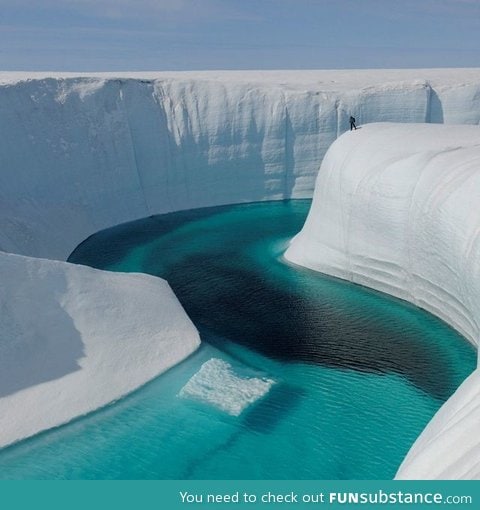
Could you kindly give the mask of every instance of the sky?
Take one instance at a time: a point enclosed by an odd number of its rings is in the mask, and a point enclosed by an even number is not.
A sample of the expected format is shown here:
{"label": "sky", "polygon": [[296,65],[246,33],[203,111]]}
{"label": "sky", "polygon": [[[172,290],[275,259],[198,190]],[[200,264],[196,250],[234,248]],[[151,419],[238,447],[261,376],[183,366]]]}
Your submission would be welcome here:
{"label": "sky", "polygon": [[0,70],[57,71],[138,71],[232,69],[322,69],[452,67],[480,67],[480,0],[0,0]]}

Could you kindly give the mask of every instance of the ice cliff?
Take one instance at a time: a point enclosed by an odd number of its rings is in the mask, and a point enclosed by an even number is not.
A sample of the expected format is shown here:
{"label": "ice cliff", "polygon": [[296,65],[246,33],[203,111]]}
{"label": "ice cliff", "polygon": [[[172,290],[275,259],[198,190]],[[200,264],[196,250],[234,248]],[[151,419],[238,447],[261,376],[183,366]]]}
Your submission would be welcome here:
{"label": "ice cliff", "polygon": [[[407,300],[431,312],[446,321],[478,346],[479,336],[480,300],[480,140],[480,126],[458,126],[378,123],[365,126],[360,130],[345,134],[332,145],[324,159],[317,178],[312,206],[302,231],[294,238],[285,256],[289,261],[370,287]],[[479,413],[480,395],[478,369],[444,406],[417,441],[399,471],[398,478],[480,478],[479,447]]]}
{"label": "ice cliff", "polygon": [[[104,363],[119,336],[135,350],[126,352],[122,367],[136,382],[111,394],[104,383],[96,401],[87,387],[56,421],[46,416],[53,408],[39,406],[29,420],[39,424],[35,430],[19,427],[17,436],[12,432],[1,444],[60,423],[101,405],[138,386],[163,369],[160,350],[150,361],[157,368],[139,378],[138,362],[146,348],[157,352],[145,337],[157,330],[176,339],[169,344],[174,351],[169,364],[179,361],[196,347],[196,338],[191,329],[181,338],[157,321],[163,300],[154,311],[141,296],[144,281],[139,276],[105,275],[67,264],[14,259],[2,252],[64,260],[75,247],[93,232],[130,220],[168,211],[228,203],[311,196],[319,164],[329,146],[347,128],[349,114],[354,114],[360,124],[382,121],[479,124],[480,118],[480,70],[444,70],[159,73],[82,75],[0,73],[0,269],[2,306],[11,306],[10,299],[18,303],[19,317],[29,317],[28,329],[5,328],[0,342],[13,352],[36,352],[38,364],[44,362],[40,352],[55,347],[60,334],[72,347],[72,373],[62,375],[51,368],[57,379],[44,382],[26,377],[31,369],[46,372],[39,366],[22,365],[24,382],[12,393],[0,398],[2,405],[9,405],[5,420],[18,424],[24,419],[24,410],[43,389],[59,393],[65,382],[67,394],[71,378],[96,371],[106,381],[113,370]],[[124,297],[137,286],[138,302],[152,314],[142,324],[111,321],[110,315],[88,310],[91,326],[76,326],[90,301],[108,304],[110,313],[127,305]],[[456,311],[452,316],[464,333],[473,332],[472,317],[453,298],[448,306]],[[177,302],[175,314],[179,333],[185,332],[186,321]],[[167,309],[174,309],[170,295],[159,282]],[[86,365],[92,372],[74,368],[83,364],[79,346],[87,351]],[[15,317],[15,306],[2,316],[1,325]],[[57,323],[70,325],[68,335],[55,329]],[[104,353],[89,349],[99,341],[104,347]],[[133,326],[146,335],[138,344]],[[65,312],[62,296],[68,296],[71,308]],[[29,294],[41,297],[38,307],[28,298]],[[16,290],[12,278],[24,283]],[[81,335],[73,344],[68,338]],[[96,330],[105,332],[95,340]],[[357,131],[358,139],[368,130]],[[69,280],[67,289],[59,282]],[[138,310],[124,309],[134,315]]]}

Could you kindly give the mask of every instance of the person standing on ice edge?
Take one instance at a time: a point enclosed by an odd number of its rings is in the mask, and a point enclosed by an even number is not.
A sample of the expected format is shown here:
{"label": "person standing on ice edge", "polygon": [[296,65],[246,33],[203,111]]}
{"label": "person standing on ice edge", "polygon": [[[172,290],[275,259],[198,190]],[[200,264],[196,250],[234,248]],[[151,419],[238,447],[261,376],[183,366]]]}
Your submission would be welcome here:
{"label": "person standing on ice edge", "polygon": [[352,116],[351,115],[349,120],[350,124],[350,130],[357,129],[355,123],[356,121],[354,117]]}

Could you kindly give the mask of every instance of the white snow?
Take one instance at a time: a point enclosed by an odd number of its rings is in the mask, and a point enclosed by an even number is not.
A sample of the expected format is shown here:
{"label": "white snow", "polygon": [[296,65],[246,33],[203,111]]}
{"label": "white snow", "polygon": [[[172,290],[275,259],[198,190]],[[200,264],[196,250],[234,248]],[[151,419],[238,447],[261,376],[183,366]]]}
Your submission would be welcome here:
{"label": "white snow", "polygon": [[203,364],[198,372],[192,376],[185,386],[181,390],[178,396],[203,402],[213,406],[224,412],[233,416],[239,416],[246,408],[269,392],[271,386],[275,383],[272,379],[237,375],[229,363],[221,359],[213,358]]}
{"label": "white snow", "polygon": [[[317,179],[312,206],[303,229],[293,240],[285,255],[290,262],[377,289],[409,301],[435,314],[453,326],[473,343],[478,346],[480,307],[480,126],[459,126],[379,123],[372,124],[342,136],[332,145],[323,162]],[[398,476],[404,478],[447,478],[480,477],[480,427],[478,417],[480,398],[478,369],[445,405],[424,432],[403,464]]]}
{"label": "white snow", "polygon": [[0,254],[1,281],[0,292],[0,447],[63,423],[107,404],[127,394],[163,372],[189,355],[199,346],[199,335],[165,280],[141,274],[126,274],[105,272],[78,265],[8,254]]}

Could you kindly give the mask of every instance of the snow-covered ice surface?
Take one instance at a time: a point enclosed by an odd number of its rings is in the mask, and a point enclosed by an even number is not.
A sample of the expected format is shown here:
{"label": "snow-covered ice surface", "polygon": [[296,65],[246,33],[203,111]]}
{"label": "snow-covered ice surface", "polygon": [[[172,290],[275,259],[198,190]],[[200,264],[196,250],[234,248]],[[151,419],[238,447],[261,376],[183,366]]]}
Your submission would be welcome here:
{"label": "snow-covered ice surface", "polygon": [[191,354],[199,345],[199,335],[165,280],[141,274],[126,274],[105,272],[78,265],[8,254],[0,254],[1,283],[0,288],[0,447],[63,423],[107,404],[134,390]]}
{"label": "snow-covered ice surface", "polygon": [[271,387],[275,382],[271,379],[238,375],[229,363],[221,359],[213,358],[203,364],[198,372],[192,376],[185,386],[180,390],[179,397],[194,399],[213,406],[226,413],[237,417],[250,405],[268,393]]}
{"label": "snow-covered ice surface", "polygon": [[[378,123],[365,126],[360,130],[345,134],[332,145],[323,162],[317,179],[312,206],[303,229],[293,240],[285,255],[291,262],[377,289],[409,301],[441,317],[478,346],[480,306],[480,126],[458,126]],[[398,473],[399,478],[480,478],[480,393],[478,369],[442,408],[415,444]]]}

